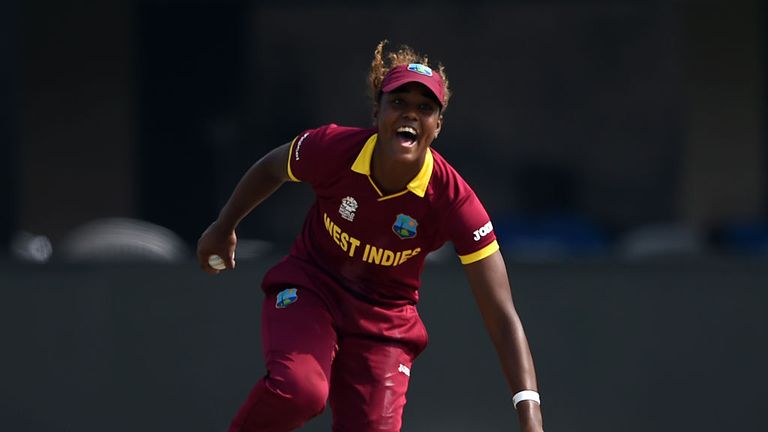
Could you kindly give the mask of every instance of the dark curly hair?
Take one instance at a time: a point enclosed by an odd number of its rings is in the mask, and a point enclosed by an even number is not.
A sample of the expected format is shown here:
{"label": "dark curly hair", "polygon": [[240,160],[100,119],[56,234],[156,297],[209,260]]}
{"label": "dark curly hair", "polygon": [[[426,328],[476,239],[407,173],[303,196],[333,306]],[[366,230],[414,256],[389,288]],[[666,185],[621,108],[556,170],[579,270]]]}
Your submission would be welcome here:
{"label": "dark curly hair", "polygon": [[[429,61],[428,56],[419,54],[407,45],[402,45],[397,51],[384,53],[384,47],[389,41],[383,40],[377,46],[374,53],[374,57],[371,63],[371,69],[368,77],[370,97],[374,103],[379,103],[382,94],[381,87],[382,82],[387,73],[394,67],[405,64],[416,63],[420,63],[429,66]],[[438,63],[436,70],[443,80],[444,92],[445,95],[442,110],[446,109],[451,93],[449,87],[449,83],[442,64]]]}

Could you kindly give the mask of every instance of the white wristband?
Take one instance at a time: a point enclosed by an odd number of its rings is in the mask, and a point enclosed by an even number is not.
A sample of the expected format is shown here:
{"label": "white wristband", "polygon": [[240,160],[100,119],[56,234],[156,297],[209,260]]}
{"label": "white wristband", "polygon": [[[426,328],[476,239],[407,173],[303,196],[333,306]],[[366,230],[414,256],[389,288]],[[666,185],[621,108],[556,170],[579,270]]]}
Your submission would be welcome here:
{"label": "white wristband", "polygon": [[524,390],[517,393],[513,396],[513,404],[516,410],[518,404],[522,401],[527,400],[531,400],[540,405],[540,394],[536,391],[528,390]]}

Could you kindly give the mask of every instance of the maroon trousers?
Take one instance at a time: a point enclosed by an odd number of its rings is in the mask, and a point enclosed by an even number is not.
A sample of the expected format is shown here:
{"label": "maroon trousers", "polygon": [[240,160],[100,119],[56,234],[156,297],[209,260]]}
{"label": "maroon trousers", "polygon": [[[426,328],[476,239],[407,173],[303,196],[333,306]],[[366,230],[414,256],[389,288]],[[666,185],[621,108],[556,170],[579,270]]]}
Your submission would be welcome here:
{"label": "maroon trousers", "polygon": [[[383,307],[371,305],[349,294],[321,273],[298,279],[308,286],[291,286],[270,283],[289,273],[295,277],[297,271],[308,272],[304,265],[300,269],[284,261],[265,278],[265,298],[262,308],[262,339],[267,375],[256,384],[232,421],[229,432],[273,432],[294,430],[321,413],[328,400],[333,411],[333,432],[400,431],[402,416],[412,363],[428,342],[426,332],[414,306]],[[284,297],[290,287],[296,289],[295,296]]]}

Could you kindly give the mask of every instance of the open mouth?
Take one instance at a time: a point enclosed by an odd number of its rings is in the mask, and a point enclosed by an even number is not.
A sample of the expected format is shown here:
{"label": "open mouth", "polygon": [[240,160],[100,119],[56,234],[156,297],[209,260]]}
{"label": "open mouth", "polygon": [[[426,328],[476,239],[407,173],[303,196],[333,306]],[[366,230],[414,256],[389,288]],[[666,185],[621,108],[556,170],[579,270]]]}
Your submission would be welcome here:
{"label": "open mouth", "polygon": [[406,147],[412,147],[417,143],[418,134],[415,128],[408,126],[400,126],[396,131],[397,136],[400,140],[400,144]]}

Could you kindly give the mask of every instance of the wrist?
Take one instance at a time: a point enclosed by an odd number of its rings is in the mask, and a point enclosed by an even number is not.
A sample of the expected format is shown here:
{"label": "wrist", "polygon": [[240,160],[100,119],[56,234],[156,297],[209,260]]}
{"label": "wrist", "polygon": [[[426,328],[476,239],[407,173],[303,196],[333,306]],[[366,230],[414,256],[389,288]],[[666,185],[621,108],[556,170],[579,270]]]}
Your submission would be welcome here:
{"label": "wrist", "polygon": [[534,390],[523,390],[516,393],[512,398],[514,407],[517,409],[517,405],[523,401],[529,400],[534,402],[540,405],[541,401],[540,400],[540,396],[538,392]]}
{"label": "wrist", "polygon": [[229,217],[224,214],[220,214],[213,224],[211,228],[219,232],[228,234],[235,231],[238,223],[238,220]]}
{"label": "wrist", "polygon": [[523,432],[538,432],[542,431],[542,419],[540,403],[540,397],[538,391],[528,390],[524,390],[517,393],[513,396],[513,404],[517,412],[519,423]]}
{"label": "wrist", "polygon": [[526,432],[541,432],[543,429],[543,424],[540,406],[536,403],[530,400],[519,402],[517,409],[517,413],[521,431]]}

